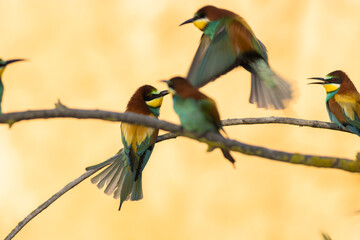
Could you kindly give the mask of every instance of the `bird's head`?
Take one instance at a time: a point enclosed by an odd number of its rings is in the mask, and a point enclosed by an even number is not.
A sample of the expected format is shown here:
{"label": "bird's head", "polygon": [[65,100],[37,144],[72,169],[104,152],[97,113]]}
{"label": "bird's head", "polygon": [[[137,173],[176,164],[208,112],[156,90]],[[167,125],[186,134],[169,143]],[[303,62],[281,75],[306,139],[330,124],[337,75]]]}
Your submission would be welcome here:
{"label": "bird's head", "polygon": [[168,85],[169,91],[171,94],[175,94],[183,91],[187,91],[185,90],[189,88],[194,88],[185,78],[181,77],[175,77],[168,80],[163,80],[160,82],[164,82]]}
{"label": "bird's head", "polygon": [[348,79],[347,75],[342,71],[338,70],[336,71],[334,71],[328,74],[323,78],[319,77],[309,78],[310,79],[321,80],[318,82],[312,82],[308,84],[319,84],[323,85],[327,93],[333,92],[338,90],[341,86],[342,82],[343,84],[344,79]]}
{"label": "bird's head", "polygon": [[127,105],[127,111],[143,114],[147,114],[151,112],[156,116],[160,115],[159,114],[159,109],[162,105],[163,97],[168,94],[168,90],[162,91],[158,91],[157,89],[150,85],[144,85],[139,88],[138,88],[129,101]]}
{"label": "bird's head", "polygon": [[193,18],[187,20],[181,24],[180,25],[180,26],[185,24],[192,23],[199,29],[203,31],[206,29],[210,22],[219,20],[220,18],[227,17],[235,16],[237,15],[227,10],[218,8],[210,5],[203,7],[200,9],[195,13]]}
{"label": "bird's head", "polygon": [[[151,86],[150,87],[152,88],[147,87],[144,89],[143,96],[145,102],[147,106],[153,108],[157,108],[161,107],[163,101],[163,97],[169,93],[168,90],[160,91],[159,91],[155,88]],[[150,85],[146,85],[144,86],[148,86]]]}

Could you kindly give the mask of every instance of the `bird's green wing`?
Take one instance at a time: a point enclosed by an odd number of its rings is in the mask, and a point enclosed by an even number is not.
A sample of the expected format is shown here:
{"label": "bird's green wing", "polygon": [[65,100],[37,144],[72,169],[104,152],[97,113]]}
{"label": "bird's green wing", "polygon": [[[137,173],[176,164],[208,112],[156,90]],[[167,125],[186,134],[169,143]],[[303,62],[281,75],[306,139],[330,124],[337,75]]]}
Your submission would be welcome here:
{"label": "bird's green wing", "polygon": [[327,103],[328,112],[330,117],[330,120],[348,129],[352,132],[360,136],[360,95],[356,94],[355,95],[339,94],[335,94],[334,98],[329,99]]}
{"label": "bird's green wing", "polygon": [[213,123],[217,130],[218,129],[222,129],[221,121],[220,118],[219,113],[217,109],[216,104],[212,99],[208,98],[204,99],[202,99],[198,101],[199,106],[201,110],[204,114],[206,118],[209,122]]}
{"label": "bird's green wing", "polygon": [[201,39],[200,45],[196,53],[190,68],[187,78],[191,84],[198,88],[203,86],[209,82],[215,79],[231,70],[237,66],[236,61],[237,56],[235,51],[232,46],[232,45],[224,20],[220,20],[221,22],[217,25],[216,32],[212,38],[204,34]]}

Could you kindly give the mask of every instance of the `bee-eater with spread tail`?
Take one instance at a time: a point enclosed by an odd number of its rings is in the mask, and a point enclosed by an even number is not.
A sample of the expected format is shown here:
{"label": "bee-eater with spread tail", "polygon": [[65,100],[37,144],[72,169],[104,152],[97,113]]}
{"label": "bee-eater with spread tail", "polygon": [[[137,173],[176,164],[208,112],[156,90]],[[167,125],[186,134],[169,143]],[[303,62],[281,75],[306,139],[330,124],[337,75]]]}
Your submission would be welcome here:
{"label": "bee-eater with spread tail", "polygon": [[[217,109],[216,104],[213,100],[202,93],[185,79],[181,77],[175,77],[167,81],[162,81],[167,83],[169,88],[169,92],[173,94],[173,106],[175,111],[178,115],[180,119],[182,125],[185,130],[191,131],[199,134],[203,134],[207,132],[211,132],[220,134],[220,130],[224,130],[222,127],[220,118],[219,113]],[[234,164],[235,160],[234,159],[227,150],[221,149],[222,152],[225,158],[227,158],[230,162]]]}
{"label": "bee-eater with spread tail", "polygon": [[316,77],[311,79],[321,80],[318,82],[313,82],[309,84],[319,84],[323,85],[326,91],[326,105],[329,116],[331,121],[342,127],[346,128],[350,131],[360,136],[360,95],[356,88],[352,82],[347,75],[342,71],[338,70],[332,72],[328,74],[323,78]]}
{"label": "bee-eater with spread tail", "polygon": [[[115,199],[120,198],[120,202],[119,211],[124,201],[129,200],[139,200],[143,198],[142,185],[142,172],[146,165],[152,153],[158,134],[158,129],[154,129],[149,127],[127,123],[122,123],[121,126],[122,141],[124,146],[116,155],[102,163],[87,168],[86,170],[90,170],[111,162],[109,166],[91,180],[100,189],[105,185],[107,185],[104,192],[109,195],[112,194]],[[163,97],[168,94],[167,90],[161,92],[149,85],[144,85],[135,92],[128,103],[126,111],[158,118],[159,114],[159,110],[162,104]]]}
{"label": "bee-eater with spread tail", "polygon": [[2,110],[1,106],[4,89],[4,86],[2,80],[2,75],[7,65],[8,65],[15,62],[19,61],[23,61],[25,59],[14,59],[5,61],[1,59],[0,60],[0,114],[2,114]]}
{"label": "bee-eater with spread tail", "polygon": [[180,25],[192,23],[203,32],[200,44],[191,65],[187,78],[195,87],[201,87],[211,81],[228,72],[237,66],[241,66],[251,73],[251,92],[249,102],[256,103],[257,107],[281,109],[285,108],[284,101],[292,98],[292,94],[290,85],[271,70],[268,60],[267,51],[263,44],[255,35],[251,28],[242,17],[230,11],[212,6],[205,6],[195,13],[194,17],[184,22]]}

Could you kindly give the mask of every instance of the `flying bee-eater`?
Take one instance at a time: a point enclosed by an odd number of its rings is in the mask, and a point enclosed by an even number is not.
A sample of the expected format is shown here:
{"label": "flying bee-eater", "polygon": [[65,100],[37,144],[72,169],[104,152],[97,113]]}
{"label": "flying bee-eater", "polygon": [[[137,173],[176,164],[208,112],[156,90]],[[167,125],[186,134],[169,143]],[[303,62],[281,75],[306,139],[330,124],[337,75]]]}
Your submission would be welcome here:
{"label": "flying bee-eater", "polygon": [[[124,147],[113,157],[100,164],[86,168],[86,170],[90,170],[111,162],[109,166],[98,175],[91,179],[92,183],[97,185],[100,190],[105,185],[107,185],[104,191],[108,195],[112,194],[115,199],[120,198],[120,202],[119,211],[124,201],[128,200],[135,201],[143,198],[142,183],[142,173],[150,157],[154,147],[159,130],[145,126],[126,123],[121,123],[121,127],[122,140]],[[132,96],[127,105],[126,111],[153,117],[158,118],[160,109],[164,96],[168,94],[167,90],[161,92],[152,86],[148,85],[144,85],[138,89]]]}
{"label": "flying bee-eater", "polygon": [[[168,84],[169,91],[173,96],[173,106],[175,111],[179,117],[182,125],[185,130],[191,131],[201,135],[210,132],[216,133],[220,134],[220,130],[223,130],[225,132],[222,126],[218,110],[217,109],[215,101],[210,98],[202,93],[185,79],[181,77],[175,77],[167,81],[162,81]],[[234,164],[235,162],[229,151],[221,148],[221,150],[225,158],[227,158],[230,162]]]}
{"label": "flying bee-eater", "polygon": [[4,89],[4,86],[2,80],[2,76],[5,69],[7,65],[8,65],[15,62],[22,61],[25,59],[14,59],[5,61],[1,59],[0,60],[0,114],[2,114],[2,110],[1,106]]}
{"label": "flying bee-eater", "polygon": [[318,82],[313,82],[309,84],[319,84],[323,85],[326,91],[326,105],[329,116],[331,121],[342,127],[346,128],[350,131],[360,136],[360,95],[356,88],[345,72],[338,70],[332,72],[328,74],[323,78],[316,77],[311,79],[321,80]]}
{"label": "flying bee-eater", "polygon": [[290,85],[276,74],[272,70],[269,65],[267,51],[264,45],[255,35],[251,28],[242,17],[230,11],[212,6],[205,6],[195,13],[194,17],[182,23],[180,26],[185,24],[192,23],[203,32],[199,46],[189,70],[187,78],[192,85],[199,88],[211,81],[239,66],[241,66],[251,73],[251,92],[249,102],[254,103],[260,108],[270,108],[281,109],[285,108],[285,100],[292,99],[292,93]]}

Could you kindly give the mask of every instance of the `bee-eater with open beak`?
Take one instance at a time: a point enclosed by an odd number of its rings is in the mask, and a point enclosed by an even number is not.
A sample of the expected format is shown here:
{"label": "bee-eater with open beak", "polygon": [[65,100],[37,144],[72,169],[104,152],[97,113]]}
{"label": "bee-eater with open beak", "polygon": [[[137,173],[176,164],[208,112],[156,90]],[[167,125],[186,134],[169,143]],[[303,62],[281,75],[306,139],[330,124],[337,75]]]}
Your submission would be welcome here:
{"label": "bee-eater with open beak", "polygon": [[270,67],[268,61],[267,50],[260,40],[258,40],[254,33],[244,19],[238,15],[230,11],[212,6],[205,6],[197,11],[193,17],[180,25],[192,23],[203,32],[200,44],[191,65],[187,78],[195,87],[201,87],[211,81],[228,72],[238,66],[242,66],[251,73],[251,92],[249,102],[256,103],[257,107],[281,109],[285,108],[285,100],[291,99],[292,95],[289,83],[288,83],[273,72]]}
{"label": "bee-eater with open beak", "polygon": [[[109,195],[112,194],[115,199],[120,198],[120,202],[119,211],[125,200],[139,200],[143,198],[142,183],[142,172],[146,165],[152,153],[158,134],[158,129],[127,123],[121,123],[121,131],[124,148],[119,151],[116,155],[102,163],[91,167],[86,168],[87,171],[110,162],[112,162],[106,169],[92,179],[92,183],[96,184],[100,190],[105,185],[107,185],[104,192]],[[144,85],[135,92],[128,103],[126,111],[158,118],[159,114],[159,110],[162,104],[163,97],[168,94],[167,90],[161,92],[149,85]]]}
{"label": "bee-eater with open beak", "polygon": [[5,61],[1,59],[0,60],[0,114],[2,114],[2,110],[1,106],[4,89],[4,86],[2,80],[2,76],[5,69],[7,65],[8,65],[15,62],[22,61],[25,59],[14,59]]}
{"label": "bee-eater with open beak", "polygon": [[[175,77],[167,81],[162,81],[168,84],[169,91],[173,96],[173,106],[175,111],[179,117],[182,125],[185,130],[191,131],[201,135],[210,132],[216,133],[220,134],[219,130],[223,130],[218,110],[217,109],[216,104],[213,100],[202,93],[185,79],[181,77]],[[226,149],[221,149],[224,156],[226,158],[232,163],[234,164],[235,160]]]}
{"label": "bee-eater with open beak", "polygon": [[313,82],[309,84],[319,84],[323,85],[326,91],[326,105],[329,116],[331,121],[339,125],[339,126],[347,128],[350,131],[360,136],[360,95],[356,88],[352,82],[347,75],[342,71],[338,70],[332,72],[328,74],[323,78],[316,77],[311,79],[321,80],[318,82]]}

